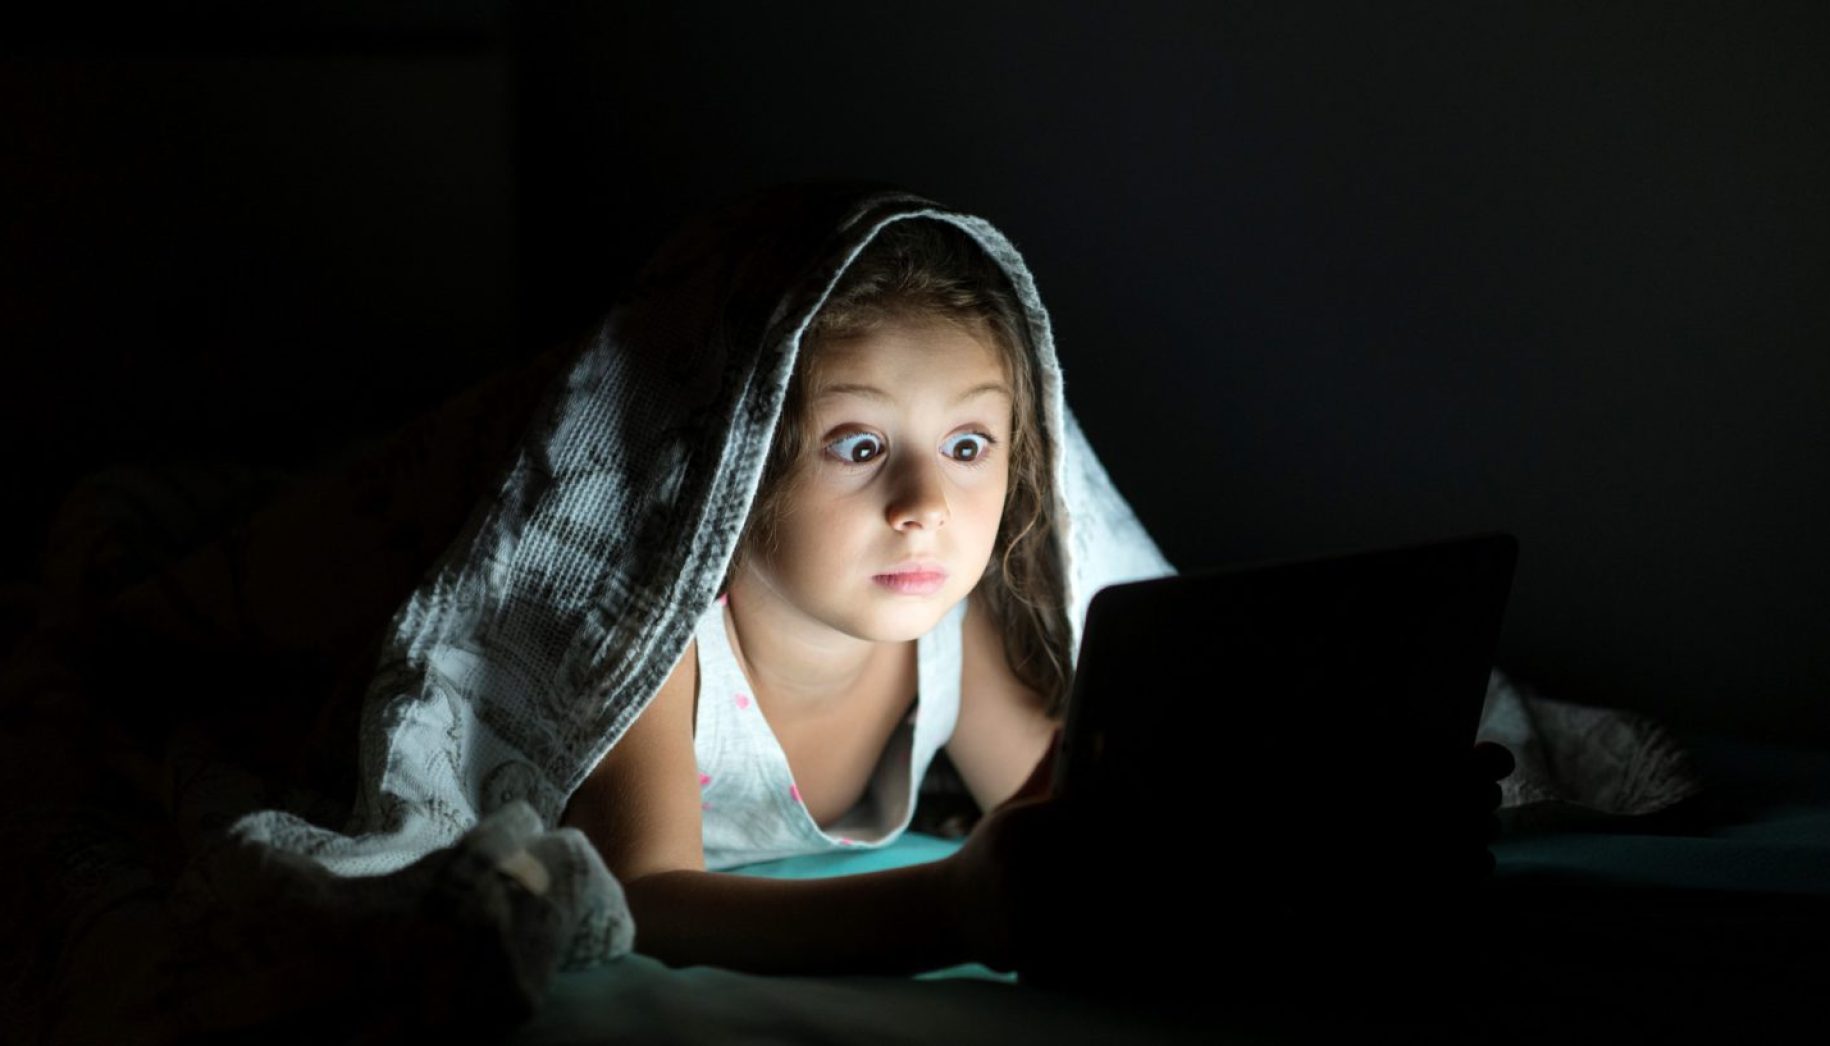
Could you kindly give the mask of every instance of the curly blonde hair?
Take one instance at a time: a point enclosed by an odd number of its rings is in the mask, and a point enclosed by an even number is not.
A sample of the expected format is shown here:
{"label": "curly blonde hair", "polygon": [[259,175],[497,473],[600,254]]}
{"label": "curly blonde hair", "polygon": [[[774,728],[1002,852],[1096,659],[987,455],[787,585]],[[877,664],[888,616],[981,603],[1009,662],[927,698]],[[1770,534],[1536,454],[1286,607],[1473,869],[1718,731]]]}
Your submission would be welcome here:
{"label": "curly blonde hair", "polygon": [[1037,378],[1025,312],[1001,267],[963,230],[942,220],[900,219],[880,231],[853,261],[806,329],[757,494],[721,588],[725,592],[750,556],[773,550],[798,471],[814,448],[807,424],[807,391],[819,383],[823,346],[900,322],[940,320],[956,323],[995,351],[1014,395],[1008,487],[998,534],[985,573],[974,591],[999,624],[1009,665],[1019,680],[1044,698],[1046,714],[1057,719],[1064,715],[1072,673],[1065,594],[1049,481],[1047,435],[1041,426]]}

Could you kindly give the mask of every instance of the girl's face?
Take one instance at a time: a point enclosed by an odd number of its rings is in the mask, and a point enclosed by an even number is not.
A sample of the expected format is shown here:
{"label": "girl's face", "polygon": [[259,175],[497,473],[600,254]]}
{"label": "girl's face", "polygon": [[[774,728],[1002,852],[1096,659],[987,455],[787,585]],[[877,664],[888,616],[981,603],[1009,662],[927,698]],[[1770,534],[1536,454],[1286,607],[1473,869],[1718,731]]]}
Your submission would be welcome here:
{"label": "girl's face", "polygon": [[774,553],[760,549],[738,582],[757,582],[752,600],[780,601],[777,607],[861,640],[906,641],[928,632],[950,608],[970,593],[984,572],[997,534],[1007,490],[1012,397],[995,349],[956,324],[912,321],[822,345],[817,381],[806,393],[807,426],[814,445],[792,479]]}

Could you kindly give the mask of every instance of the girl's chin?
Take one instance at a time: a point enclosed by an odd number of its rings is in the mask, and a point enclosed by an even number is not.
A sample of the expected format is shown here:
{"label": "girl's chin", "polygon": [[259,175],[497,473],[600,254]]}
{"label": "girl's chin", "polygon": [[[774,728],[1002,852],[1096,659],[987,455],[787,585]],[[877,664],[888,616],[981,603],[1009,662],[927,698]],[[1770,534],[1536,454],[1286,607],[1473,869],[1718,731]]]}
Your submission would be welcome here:
{"label": "girl's chin", "polygon": [[958,601],[946,598],[943,592],[919,601],[905,600],[901,606],[878,607],[865,616],[868,620],[859,622],[870,633],[859,637],[879,642],[904,642],[916,639],[930,632]]}

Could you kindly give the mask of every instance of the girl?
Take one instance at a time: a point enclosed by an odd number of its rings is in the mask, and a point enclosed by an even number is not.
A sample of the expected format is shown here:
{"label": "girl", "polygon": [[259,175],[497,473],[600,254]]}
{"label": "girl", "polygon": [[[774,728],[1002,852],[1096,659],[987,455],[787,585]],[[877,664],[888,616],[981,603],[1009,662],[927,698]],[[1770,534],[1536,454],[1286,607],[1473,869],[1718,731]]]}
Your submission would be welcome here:
{"label": "girl", "polygon": [[[559,376],[542,396],[504,470],[392,620],[364,698],[355,807],[341,832],[283,810],[254,811],[233,824],[236,839],[301,854],[340,877],[387,877],[378,889],[489,897],[511,878],[541,899],[479,904],[479,910],[558,913],[505,929],[533,985],[552,969],[612,960],[633,946],[668,962],[776,972],[920,972],[973,961],[1009,971],[1049,946],[1050,882],[1088,832],[1072,832],[1046,789],[1086,605],[1101,586],[1172,572],[1104,471],[1064,403],[1047,315],[1021,255],[990,223],[882,184],[814,183],[768,189],[720,207],[672,236],[581,349],[550,361]],[[943,743],[984,815],[957,853],[939,862],[832,879],[784,881],[721,874],[739,865],[792,854],[887,847],[906,829],[923,773]],[[1489,773],[1469,809],[1490,813],[1499,797]]]}
{"label": "girl", "polygon": [[720,875],[706,871],[795,853],[892,842],[907,826],[923,771],[941,742],[982,810],[1042,789],[1068,686],[1067,620],[1050,512],[1036,395],[1018,302],[990,259],[958,227],[918,218],[889,225],[853,261],[804,335],[763,479],[720,596],[658,694],[573,798],[565,820],[589,835],[624,888],[638,928],[638,949],[668,962],[780,972],[917,972],[976,959],[1010,969],[1009,942],[992,920],[962,918],[967,907],[988,908],[977,848],[947,861],[837,879],[784,881]]}
{"label": "girl", "polygon": [[[805,330],[759,488],[720,592],[658,692],[571,798],[564,820],[588,836],[622,885],[637,928],[636,949],[673,965],[703,964],[773,973],[913,973],[973,961],[1007,971],[1044,946],[1049,875],[1071,863],[1074,828],[1046,792],[1073,661],[1068,598],[1046,419],[1023,307],[1000,266],[959,226],[918,216],[888,224],[850,261]],[[907,828],[923,772],[941,743],[985,816],[957,853],[939,862],[829,879],[780,880],[720,874],[720,869],[793,854],[889,844]],[[1498,801],[1497,762],[1483,771],[1489,814]]]}

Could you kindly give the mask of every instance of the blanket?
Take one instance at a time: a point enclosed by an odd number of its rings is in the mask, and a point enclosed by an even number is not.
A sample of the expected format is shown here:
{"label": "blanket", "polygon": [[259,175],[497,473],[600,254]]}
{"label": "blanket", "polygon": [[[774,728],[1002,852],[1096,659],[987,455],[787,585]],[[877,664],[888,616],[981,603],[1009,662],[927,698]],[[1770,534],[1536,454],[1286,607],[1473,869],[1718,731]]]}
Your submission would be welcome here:
{"label": "blanket", "polygon": [[[386,623],[361,674],[353,809],[346,814],[306,799],[248,812],[245,797],[271,794],[206,772],[159,788],[191,831],[169,917],[198,925],[240,921],[247,940],[313,921],[316,934],[343,933],[390,912],[406,941],[435,939],[436,912],[488,944],[503,989],[531,1007],[554,971],[596,965],[629,952],[635,930],[619,886],[582,835],[556,825],[570,795],[635,719],[678,658],[726,569],[755,492],[803,330],[853,257],[890,222],[947,221],[968,233],[1003,270],[1023,305],[1052,486],[1068,615],[1076,647],[1087,604],[1100,586],[1174,572],[1115,485],[1069,409],[1049,322],[1035,280],[1013,244],[986,220],[887,185],[826,182],[779,187],[730,201],[687,225],[666,245],[583,343],[546,354],[529,369],[532,405],[490,450],[467,458],[484,485]],[[1672,804],[1697,790],[1679,747],[1652,721],[1547,700],[1495,670],[1480,730],[1521,756],[1507,805],[1569,803],[1631,816]],[[297,594],[336,586],[286,562],[328,533],[320,521],[291,528],[292,557],[273,536],[264,571],[230,572],[213,599],[224,634],[240,634],[259,607],[274,608],[295,631],[325,628]],[[390,444],[328,482],[365,483],[421,452],[466,461],[441,444],[460,428],[416,425],[411,455]],[[24,660],[8,676],[11,694],[27,694],[56,675]],[[321,489],[289,503],[295,516],[327,504]],[[153,772],[169,774],[184,761],[176,747]],[[172,586],[138,589],[155,607]],[[384,559],[379,553],[345,569],[368,569]]]}
{"label": "blanket", "polygon": [[[1022,306],[1054,503],[1053,515],[1074,646],[1091,596],[1104,585],[1165,574],[1172,569],[1117,490],[1066,405],[1047,313],[1015,246],[987,221],[888,186],[822,182],[765,190],[719,207],[666,244],[539,405],[503,478],[391,622],[364,705],[356,811],[342,827],[318,826],[285,809],[251,813],[231,827],[237,839],[309,856],[340,876],[385,876],[455,844],[493,815],[555,826],[570,795],[641,712],[680,656],[730,562],[757,488],[803,332],[851,259],[890,222],[923,219],[955,224],[1000,265]],[[511,855],[537,884],[554,879],[577,884],[559,952],[568,966],[612,959],[628,950],[633,928],[619,888],[582,834],[559,828],[541,835],[542,861]]]}

